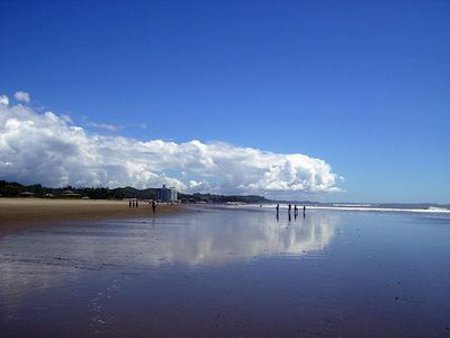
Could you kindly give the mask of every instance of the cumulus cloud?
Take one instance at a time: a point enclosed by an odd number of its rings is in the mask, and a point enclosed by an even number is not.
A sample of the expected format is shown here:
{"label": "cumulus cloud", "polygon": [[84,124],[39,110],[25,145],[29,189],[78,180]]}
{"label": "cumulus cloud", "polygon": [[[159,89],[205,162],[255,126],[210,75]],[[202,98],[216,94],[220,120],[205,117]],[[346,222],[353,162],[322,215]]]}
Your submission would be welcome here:
{"label": "cumulus cloud", "polygon": [[20,102],[24,102],[26,103],[30,102],[30,97],[29,93],[23,91],[19,91],[15,93],[14,96],[15,99]]}
{"label": "cumulus cloud", "polygon": [[[176,187],[185,192],[204,191],[215,193],[255,193],[267,195],[285,193],[310,193],[339,191],[338,184],[339,178],[325,161],[300,154],[280,154],[218,142],[206,143],[196,140],[180,143],[158,140],[142,141],[124,137],[93,134],[78,126],[65,116],[50,112],[40,113],[27,106],[0,104],[0,178],[29,183],[39,183],[51,186],[63,186],[69,184],[77,186],[106,186],[113,187],[130,185],[140,188],[157,186],[164,184]],[[7,97],[1,97],[2,102],[8,103]]]}
{"label": "cumulus cloud", "polygon": [[0,104],[5,105],[9,105],[9,98],[5,95],[0,95]]}

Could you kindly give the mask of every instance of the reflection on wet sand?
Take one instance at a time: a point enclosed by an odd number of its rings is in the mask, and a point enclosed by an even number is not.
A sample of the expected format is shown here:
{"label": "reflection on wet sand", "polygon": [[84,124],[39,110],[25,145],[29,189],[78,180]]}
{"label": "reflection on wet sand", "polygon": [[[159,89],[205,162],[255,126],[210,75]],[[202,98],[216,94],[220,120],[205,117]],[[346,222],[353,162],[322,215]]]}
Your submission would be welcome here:
{"label": "reflection on wet sand", "polygon": [[[206,218],[207,224],[190,224],[181,232],[171,234],[163,232],[159,242],[155,243],[155,251],[148,252],[147,261],[152,264],[160,264],[160,258],[164,257],[165,262],[181,262],[193,265],[200,264],[217,264],[233,260],[241,261],[260,256],[267,256],[283,254],[298,256],[310,251],[321,251],[333,240],[338,219],[335,215],[316,215],[303,219],[299,222],[284,225],[274,222],[273,215],[268,213],[259,213],[245,214],[245,211],[234,211],[232,212],[221,212],[211,215],[214,219]],[[238,222],[239,217],[245,217],[245,223]]]}
{"label": "reflection on wet sand", "polygon": [[357,214],[314,211],[289,219],[288,213],[246,208],[210,208],[195,209],[187,213],[142,221],[134,220],[43,228],[2,237],[0,244],[0,331],[2,336],[158,336],[162,337],[235,336],[257,337],[266,336],[440,336],[447,331],[450,306],[445,300],[449,299],[449,219],[432,220],[405,215]]}
{"label": "reflection on wet sand", "polygon": [[75,278],[74,274],[87,270],[119,269],[129,272],[136,272],[151,267],[179,263],[191,265],[211,265],[223,264],[230,261],[243,261],[261,256],[284,255],[299,256],[309,252],[323,250],[333,239],[339,215],[327,214],[313,214],[304,219],[300,218],[294,223],[282,218],[279,222],[275,222],[273,214],[266,212],[257,213],[235,210],[229,211],[210,211],[186,214],[163,219],[143,222],[125,221],[44,230],[5,237],[0,248],[0,291],[7,289],[10,294],[19,289],[42,288],[65,282],[67,278]]}

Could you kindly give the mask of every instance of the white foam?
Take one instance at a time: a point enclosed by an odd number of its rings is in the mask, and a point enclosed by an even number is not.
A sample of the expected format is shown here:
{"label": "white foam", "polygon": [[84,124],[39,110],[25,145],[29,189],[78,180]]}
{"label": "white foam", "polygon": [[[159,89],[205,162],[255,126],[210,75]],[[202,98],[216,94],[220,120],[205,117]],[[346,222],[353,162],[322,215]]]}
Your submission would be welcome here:
{"label": "white foam", "polygon": [[432,206],[428,207],[429,212],[430,211],[439,212],[449,212],[450,210],[450,209],[439,207],[435,207]]}
{"label": "white foam", "polygon": [[[431,206],[427,208],[405,208],[383,207],[373,206],[369,204],[334,204],[329,206],[321,205],[306,205],[306,209],[321,210],[347,211],[370,212],[402,213],[415,213],[438,214],[450,214],[450,209],[441,207],[435,207]],[[261,206],[265,208],[275,209],[276,204],[265,204]],[[288,209],[288,204],[280,204],[280,209]],[[298,204],[297,206],[301,212],[303,208],[303,204]],[[259,205],[247,205],[246,207],[259,207]],[[291,203],[292,209],[295,204]]]}
{"label": "white foam", "polygon": [[401,212],[402,213],[429,213],[427,214],[434,213],[432,214],[441,213],[450,214],[450,209],[433,207],[430,207],[426,209],[416,208],[399,208],[377,207],[370,207],[348,206],[344,207],[328,206],[307,206],[308,209],[327,210],[352,211],[371,212],[382,212],[393,213],[391,212],[397,213]]}

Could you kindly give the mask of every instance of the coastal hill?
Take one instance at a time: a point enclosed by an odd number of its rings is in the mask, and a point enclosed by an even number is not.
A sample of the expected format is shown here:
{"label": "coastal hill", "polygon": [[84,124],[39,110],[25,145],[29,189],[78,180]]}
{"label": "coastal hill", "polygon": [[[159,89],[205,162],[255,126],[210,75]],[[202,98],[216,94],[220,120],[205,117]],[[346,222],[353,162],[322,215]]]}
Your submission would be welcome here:
{"label": "coastal hill", "polygon": [[[42,184],[25,185],[15,182],[9,182],[5,180],[0,180],[0,197],[27,197],[50,198],[81,198],[115,200],[131,198],[136,198],[144,200],[149,199],[154,199],[156,188],[137,189],[132,187],[121,187],[111,189],[107,187],[78,187],[68,186],[61,188],[51,188],[40,185]],[[426,203],[364,203],[364,204],[352,202],[339,203],[331,202],[321,202],[305,200],[273,200],[257,195],[220,195],[205,193],[207,194],[196,193],[192,194],[178,193],[178,198],[181,203],[219,203],[258,204],[277,203],[286,205],[290,203],[292,204],[327,207],[355,207],[378,208],[401,209],[417,209],[440,208],[450,209],[450,204]]]}
{"label": "coastal hill", "polygon": [[[15,182],[9,182],[4,180],[0,180],[0,196],[5,197],[18,197],[23,196],[44,198],[73,197],[83,197],[91,199],[122,199],[126,198],[153,199],[155,195],[156,188],[137,189],[132,187],[121,187],[111,189],[107,187],[78,187],[68,186],[61,188],[51,188],[40,185],[42,184],[25,185]],[[197,193],[193,194],[178,193],[178,197],[182,202],[191,203],[225,203],[229,202],[244,203],[268,203],[272,202],[264,197],[255,195],[236,195],[228,196],[224,195],[204,194]]]}

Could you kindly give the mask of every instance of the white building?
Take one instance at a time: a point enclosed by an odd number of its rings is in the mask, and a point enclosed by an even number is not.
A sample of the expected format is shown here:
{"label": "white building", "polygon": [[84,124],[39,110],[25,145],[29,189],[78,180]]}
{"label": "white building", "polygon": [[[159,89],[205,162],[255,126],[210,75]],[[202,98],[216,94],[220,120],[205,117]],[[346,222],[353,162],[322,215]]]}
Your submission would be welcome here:
{"label": "white building", "polygon": [[164,185],[163,184],[162,188],[156,189],[155,195],[155,199],[158,201],[165,202],[176,202],[178,199],[178,193],[175,187],[172,187],[168,188]]}

